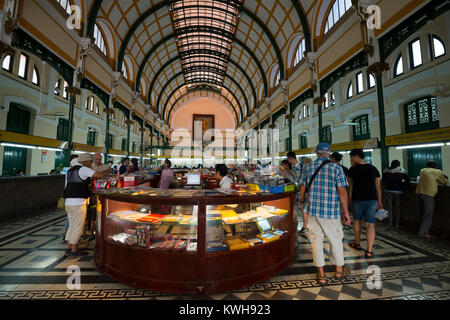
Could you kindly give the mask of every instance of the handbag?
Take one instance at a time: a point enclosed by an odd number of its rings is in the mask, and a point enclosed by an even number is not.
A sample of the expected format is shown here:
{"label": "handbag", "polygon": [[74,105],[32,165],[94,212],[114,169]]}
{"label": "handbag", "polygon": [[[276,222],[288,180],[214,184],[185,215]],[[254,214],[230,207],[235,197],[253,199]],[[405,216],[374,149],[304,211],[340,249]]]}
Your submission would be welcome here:
{"label": "handbag", "polygon": [[326,160],[317,168],[307,186],[305,191],[305,195],[309,192],[310,186],[311,188],[312,183],[320,171],[326,164],[331,163],[331,161],[330,160]]}

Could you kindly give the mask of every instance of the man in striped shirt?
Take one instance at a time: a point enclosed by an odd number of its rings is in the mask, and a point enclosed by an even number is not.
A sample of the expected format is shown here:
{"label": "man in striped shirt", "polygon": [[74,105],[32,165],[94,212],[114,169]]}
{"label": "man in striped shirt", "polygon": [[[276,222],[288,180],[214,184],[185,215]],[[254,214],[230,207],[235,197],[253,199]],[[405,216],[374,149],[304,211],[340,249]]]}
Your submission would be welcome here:
{"label": "man in striped shirt", "polygon": [[[336,278],[342,278],[349,274],[349,268],[344,268],[343,231],[341,220],[341,206],[344,212],[345,225],[350,225],[350,220],[347,203],[347,191],[348,183],[344,173],[342,167],[329,161],[329,157],[331,153],[331,146],[327,143],[320,143],[315,150],[318,158],[315,162],[308,164],[303,170],[300,180],[300,194],[301,206],[308,215],[308,237],[312,246],[314,264],[318,269],[317,279],[320,284],[326,284],[326,279],[323,268],[325,264],[323,245],[324,235],[328,238],[331,251],[330,259],[336,267]],[[306,190],[315,172],[320,168],[322,164],[324,164],[314,179],[306,195]]]}

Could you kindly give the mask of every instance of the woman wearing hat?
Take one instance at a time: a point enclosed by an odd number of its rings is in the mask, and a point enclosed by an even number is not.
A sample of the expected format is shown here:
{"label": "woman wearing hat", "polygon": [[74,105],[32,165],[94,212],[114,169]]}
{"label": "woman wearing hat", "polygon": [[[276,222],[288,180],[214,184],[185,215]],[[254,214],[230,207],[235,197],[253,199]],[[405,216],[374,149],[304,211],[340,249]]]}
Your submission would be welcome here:
{"label": "woman wearing hat", "polygon": [[109,174],[112,171],[109,169],[103,172],[96,172],[90,168],[93,161],[92,155],[87,153],[79,155],[78,162],[71,169],[67,171],[66,178],[67,184],[64,193],[64,198],[66,198],[65,207],[69,220],[69,227],[67,231],[65,239],[68,243],[68,249],[65,254],[70,258],[74,258],[83,255],[78,250],[77,246],[81,235],[86,215],[86,205],[90,195],[89,188],[89,184],[91,179],[101,178]]}

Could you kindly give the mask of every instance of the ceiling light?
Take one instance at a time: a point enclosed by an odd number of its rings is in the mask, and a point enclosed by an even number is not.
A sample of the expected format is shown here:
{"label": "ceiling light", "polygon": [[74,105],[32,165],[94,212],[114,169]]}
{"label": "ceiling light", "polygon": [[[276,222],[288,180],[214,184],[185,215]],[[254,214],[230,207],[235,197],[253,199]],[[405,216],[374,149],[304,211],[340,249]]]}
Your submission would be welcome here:
{"label": "ceiling light", "polygon": [[398,147],[396,148],[397,150],[408,149],[425,148],[437,147],[444,146],[444,143],[438,143],[434,144],[430,144],[416,145],[411,145]]}
{"label": "ceiling light", "polygon": [[43,150],[53,151],[57,151],[61,152],[63,151],[62,149],[52,148],[42,147],[38,147],[38,149]]}
{"label": "ceiling light", "polygon": [[36,149],[38,148],[34,146],[33,146],[18,144],[5,143],[1,143],[1,145],[6,146],[19,148]]}

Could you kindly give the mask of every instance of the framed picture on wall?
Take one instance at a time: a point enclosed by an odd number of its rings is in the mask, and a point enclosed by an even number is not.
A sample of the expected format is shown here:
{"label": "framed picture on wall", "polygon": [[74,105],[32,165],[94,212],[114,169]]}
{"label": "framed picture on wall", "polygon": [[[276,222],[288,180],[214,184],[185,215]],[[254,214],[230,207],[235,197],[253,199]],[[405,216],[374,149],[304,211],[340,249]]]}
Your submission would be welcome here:
{"label": "framed picture on wall", "polygon": [[[193,138],[194,141],[203,141],[203,138],[206,131],[210,129],[215,129],[215,115],[195,114],[193,116],[193,122],[192,126]],[[214,136],[212,136],[210,141],[214,141]]]}

